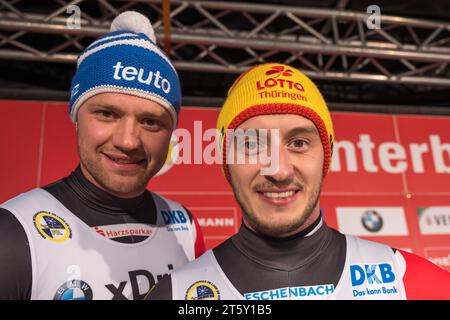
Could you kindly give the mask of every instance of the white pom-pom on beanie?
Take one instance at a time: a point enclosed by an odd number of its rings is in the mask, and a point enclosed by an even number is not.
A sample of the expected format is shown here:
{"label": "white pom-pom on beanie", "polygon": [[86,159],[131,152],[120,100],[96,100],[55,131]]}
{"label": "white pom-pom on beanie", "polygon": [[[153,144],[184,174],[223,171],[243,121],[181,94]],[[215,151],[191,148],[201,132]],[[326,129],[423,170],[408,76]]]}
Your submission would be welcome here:
{"label": "white pom-pom on beanie", "polygon": [[142,33],[146,35],[156,44],[156,39],[155,35],[154,30],[148,18],[141,14],[135,11],[127,11],[118,15],[113,21],[110,28],[110,32],[119,31],[130,31],[136,33]]}

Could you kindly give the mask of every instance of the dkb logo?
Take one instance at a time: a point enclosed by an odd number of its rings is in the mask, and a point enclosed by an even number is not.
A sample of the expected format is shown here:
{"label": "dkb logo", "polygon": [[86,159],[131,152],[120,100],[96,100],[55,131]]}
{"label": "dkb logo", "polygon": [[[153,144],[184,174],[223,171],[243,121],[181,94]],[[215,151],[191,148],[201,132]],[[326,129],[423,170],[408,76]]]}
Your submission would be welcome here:
{"label": "dkb logo", "polygon": [[351,265],[350,268],[351,276],[351,280],[352,286],[358,286],[363,284],[367,281],[368,284],[381,284],[390,283],[395,280],[395,275],[390,264],[386,263],[382,264],[376,264],[360,266],[361,265]]}

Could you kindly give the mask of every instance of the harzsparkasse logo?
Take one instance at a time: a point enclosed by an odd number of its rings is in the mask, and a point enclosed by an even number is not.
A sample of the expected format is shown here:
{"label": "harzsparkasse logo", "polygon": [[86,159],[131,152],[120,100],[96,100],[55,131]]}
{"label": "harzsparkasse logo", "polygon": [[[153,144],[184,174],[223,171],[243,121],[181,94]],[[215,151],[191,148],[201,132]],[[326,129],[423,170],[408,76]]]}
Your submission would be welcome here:
{"label": "harzsparkasse logo", "polygon": [[418,207],[417,209],[419,220],[420,232],[425,235],[442,234],[450,234],[450,206],[434,206],[432,207]]}

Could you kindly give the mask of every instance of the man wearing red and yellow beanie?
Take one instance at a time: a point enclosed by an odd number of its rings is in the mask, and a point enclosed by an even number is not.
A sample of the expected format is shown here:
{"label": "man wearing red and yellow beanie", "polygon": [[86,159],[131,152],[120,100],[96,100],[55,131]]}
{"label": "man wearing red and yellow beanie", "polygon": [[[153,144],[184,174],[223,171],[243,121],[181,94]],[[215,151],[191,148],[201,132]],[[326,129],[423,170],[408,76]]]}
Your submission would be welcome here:
{"label": "man wearing red and yellow beanie", "polygon": [[[217,127],[221,134],[220,142],[223,153],[223,172],[232,186],[236,197],[243,211],[243,222],[253,230],[257,229],[264,234],[277,237],[285,237],[301,230],[320,216],[318,201],[323,177],[327,174],[330,164],[334,134],[332,122],[327,106],[318,88],[308,77],[298,70],[283,64],[269,63],[256,66],[241,75],[230,88],[225,102],[218,116]],[[277,144],[276,150],[271,150],[277,153],[277,167],[273,174],[265,175],[261,171],[263,164],[236,163],[236,159],[228,154],[242,153],[248,156],[262,151],[264,143],[258,139],[248,138],[243,147],[238,146],[233,133],[236,129],[251,130],[278,130],[280,141],[272,141],[268,144]],[[275,135],[268,139],[275,140]]]}
{"label": "man wearing red and yellow beanie", "polygon": [[[450,274],[422,258],[385,245],[342,234],[328,227],[322,217],[319,200],[323,178],[327,175],[330,164],[334,136],[332,123],[327,106],[319,91],[312,81],[297,69],[281,64],[262,64],[251,69],[239,77],[232,86],[218,118],[224,160],[223,169],[242,211],[242,224],[237,234],[195,260],[182,267],[160,281],[149,294],[148,299],[225,300],[236,299],[259,300],[366,299],[450,299]],[[249,159],[269,150],[271,156],[276,152],[278,164],[273,172],[263,174],[264,162],[260,160],[237,163],[231,154]],[[239,143],[239,131],[258,133],[245,135]],[[263,130],[270,133],[267,140],[263,141]]]}

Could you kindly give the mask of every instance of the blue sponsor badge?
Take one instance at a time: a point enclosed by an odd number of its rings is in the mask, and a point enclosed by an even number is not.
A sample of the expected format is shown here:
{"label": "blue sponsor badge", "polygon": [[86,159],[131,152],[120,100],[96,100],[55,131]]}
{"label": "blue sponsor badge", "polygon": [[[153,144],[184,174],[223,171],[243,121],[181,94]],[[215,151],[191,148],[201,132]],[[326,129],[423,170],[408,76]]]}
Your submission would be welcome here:
{"label": "blue sponsor badge", "polygon": [[160,212],[168,231],[189,231],[189,228],[187,226],[188,219],[187,219],[186,215],[183,211],[179,210],[161,210]]}
{"label": "blue sponsor badge", "polygon": [[353,290],[352,293],[353,297],[357,297],[372,296],[373,298],[384,295],[390,296],[394,294],[399,294],[398,289],[396,286],[396,276],[392,264],[388,263],[382,263],[378,264],[350,265],[350,277]]}

